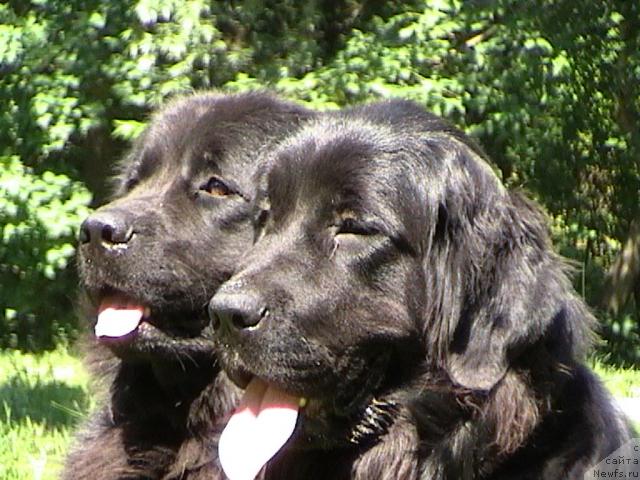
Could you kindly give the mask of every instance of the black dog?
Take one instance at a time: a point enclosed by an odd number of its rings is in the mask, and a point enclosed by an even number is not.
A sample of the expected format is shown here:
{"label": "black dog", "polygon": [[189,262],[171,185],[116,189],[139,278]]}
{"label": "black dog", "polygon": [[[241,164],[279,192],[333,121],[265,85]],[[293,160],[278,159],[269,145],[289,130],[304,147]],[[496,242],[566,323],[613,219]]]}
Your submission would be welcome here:
{"label": "black dog", "polygon": [[210,340],[206,340],[207,303],[219,285],[230,276],[240,256],[252,244],[251,208],[255,190],[254,177],[262,159],[280,137],[284,136],[311,114],[305,109],[261,93],[236,95],[196,94],[173,102],[157,114],[123,163],[113,200],[90,216],[80,227],[79,268],[90,321],[94,325],[97,341],[88,357],[99,379],[110,383],[110,392],[102,407],[92,416],[68,458],[63,475],[64,479],[197,479],[221,477],[217,461],[214,425],[218,417],[230,411],[238,390],[220,374]]}
{"label": "black dog", "polygon": [[278,452],[261,472],[267,479],[582,479],[585,470],[629,439],[628,427],[593,374],[582,363],[591,339],[594,319],[572,289],[564,263],[551,249],[545,220],[538,207],[519,194],[506,191],[479,151],[464,135],[410,102],[393,101],[342,112],[313,122],[278,149],[267,177],[256,227],[256,243],[242,261],[238,272],[213,297],[209,308],[220,347],[220,360],[229,375],[246,393],[220,439],[220,458],[230,478],[252,478],[273,453]]}

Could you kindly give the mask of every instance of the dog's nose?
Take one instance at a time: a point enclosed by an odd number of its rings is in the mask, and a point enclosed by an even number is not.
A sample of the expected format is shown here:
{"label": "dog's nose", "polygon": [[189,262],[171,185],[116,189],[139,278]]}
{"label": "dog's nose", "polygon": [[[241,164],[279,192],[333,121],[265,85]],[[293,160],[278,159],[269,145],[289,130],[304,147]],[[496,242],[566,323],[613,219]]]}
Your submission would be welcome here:
{"label": "dog's nose", "polygon": [[229,330],[241,330],[257,326],[270,312],[258,294],[245,292],[239,293],[228,293],[220,292],[211,299],[208,306],[209,316],[214,330],[216,331],[222,328]]}
{"label": "dog's nose", "polygon": [[127,244],[133,235],[133,229],[125,215],[116,211],[102,211],[98,210],[87,218],[81,225],[79,235],[79,243],[84,244],[90,243],[107,247],[118,245],[123,246]]}

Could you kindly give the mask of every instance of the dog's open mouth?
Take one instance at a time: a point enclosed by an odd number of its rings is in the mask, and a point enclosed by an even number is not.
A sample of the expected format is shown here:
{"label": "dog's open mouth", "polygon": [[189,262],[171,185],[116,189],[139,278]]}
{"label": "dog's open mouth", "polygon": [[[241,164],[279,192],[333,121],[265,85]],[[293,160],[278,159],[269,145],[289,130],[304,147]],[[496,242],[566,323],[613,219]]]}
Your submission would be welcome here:
{"label": "dog's open mouth", "polygon": [[300,411],[307,403],[307,399],[289,394],[254,376],[248,384],[239,405],[230,418],[220,438],[219,445],[219,458],[224,471],[231,480],[241,479],[252,480],[261,469],[286,443],[294,432]]}
{"label": "dog's open mouth", "polygon": [[97,320],[94,331],[97,338],[102,339],[125,339],[133,334],[144,320],[149,318],[151,311],[150,307],[134,303],[133,301],[119,296],[106,296],[100,303],[98,310]]}
{"label": "dog's open mouth", "polygon": [[[316,448],[326,442],[343,446],[364,444],[378,440],[394,421],[396,409],[395,404],[364,395],[351,407],[349,412],[342,415],[334,411],[334,395],[330,395],[331,399],[310,397],[254,375],[237,362],[232,362],[233,368],[228,363],[225,370],[230,379],[244,390],[243,397],[227,423],[220,437],[218,450],[221,466],[230,480],[250,480],[256,477],[266,463],[289,444],[299,448]],[[335,438],[326,432],[338,432]]]}
{"label": "dog's open mouth", "polygon": [[[269,461],[283,449],[303,450],[333,447],[347,448],[371,445],[379,440],[396,420],[397,403],[386,396],[385,379],[390,354],[374,349],[375,359],[355,357],[351,359],[351,375],[347,384],[341,384],[330,368],[314,361],[315,370],[306,369],[307,363],[280,365],[269,365],[269,359],[251,358],[247,362],[241,354],[242,350],[218,342],[218,360],[229,379],[244,391],[243,397],[227,423],[220,438],[218,448],[220,462],[228,478],[252,480]],[[324,384],[324,388],[318,388],[318,383]],[[249,369],[247,364],[257,366]]]}
{"label": "dog's open mouth", "polygon": [[[291,394],[255,376],[246,385],[244,394],[238,406],[232,415],[221,435],[218,448],[219,458],[223,469],[230,480],[251,480],[255,478],[266,463],[285,447],[296,431],[296,440],[308,441],[307,437],[311,432],[304,428],[304,437],[300,436],[302,424],[319,420],[313,418],[326,412],[326,406],[322,400]],[[373,444],[386,433],[395,420],[398,404],[388,399],[371,398],[349,416],[341,417],[341,425],[346,442],[341,446]]]}
{"label": "dog's open mouth", "polygon": [[208,358],[214,355],[213,344],[203,333],[206,323],[206,312],[203,306],[202,312],[181,310],[173,311],[166,311],[162,307],[116,290],[109,289],[93,295],[92,300],[97,313],[94,331],[97,341],[111,349],[118,357],[131,359],[148,358],[174,358],[178,355],[184,355],[194,360],[197,355],[203,354]]}

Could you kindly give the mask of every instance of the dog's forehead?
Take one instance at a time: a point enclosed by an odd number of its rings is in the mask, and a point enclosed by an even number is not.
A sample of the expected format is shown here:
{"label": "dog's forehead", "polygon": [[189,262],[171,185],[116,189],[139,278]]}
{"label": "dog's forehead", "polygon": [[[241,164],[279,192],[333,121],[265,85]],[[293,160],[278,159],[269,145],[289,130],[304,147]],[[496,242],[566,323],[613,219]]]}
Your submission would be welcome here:
{"label": "dog's forehead", "polygon": [[277,154],[268,177],[268,189],[272,208],[279,206],[289,209],[301,200],[306,204],[315,203],[330,205],[335,209],[366,209],[384,205],[389,189],[398,184],[397,177],[401,176],[402,170],[393,160],[394,150],[398,148],[395,137],[383,128],[366,124],[355,125],[339,121],[329,122],[325,121],[306,129],[290,140]]}
{"label": "dog's forehead", "polygon": [[241,153],[244,143],[251,143],[244,137],[241,123],[228,121],[213,106],[190,109],[190,102],[185,102],[177,108],[155,118],[148,129],[139,140],[135,149],[135,162],[127,161],[129,173],[145,178],[150,176],[176,178],[175,171],[180,172],[182,178],[193,178],[203,173],[241,174],[245,170],[251,159]]}

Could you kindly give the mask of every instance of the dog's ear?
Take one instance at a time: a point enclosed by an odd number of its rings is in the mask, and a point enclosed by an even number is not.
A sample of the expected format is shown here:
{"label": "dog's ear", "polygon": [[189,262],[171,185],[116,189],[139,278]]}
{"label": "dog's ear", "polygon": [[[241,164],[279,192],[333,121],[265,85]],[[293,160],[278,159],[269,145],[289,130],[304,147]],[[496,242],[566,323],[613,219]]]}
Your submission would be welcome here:
{"label": "dog's ear", "polygon": [[451,377],[456,383],[469,388],[487,390],[491,388],[504,376],[511,361],[542,336],[554,316],[558,303],[554,295],[549,295],[548,289],[553,285],[558,285],[558,278],[553,278],[555,267],[543,218],[536,207],[518,195],[506,195],[502,202],[490,208],[485,222],[476,222],[462,239],[462,247],[468,249],[464,242],[480,242],[482,246],[476,245],[474,258],[469,258],[463,267],[461,278],[463,285],[460,313],[450,339],[447,363],[447,369]]}
{"label": "dog's ear", "polygon": [[[436,204],[432,209],[429,246],[426,251],[425,266],[427,305],[425,337],[438,364],[445,369],[455,384],[474,390],[489,390],[501,380],[512,363],[553,329],[570,330],[580,302],[575,300],[562,263],[551,249],[545,218],[538,206],[518,193],[509,193],[481,159],[471,151],[449,156],[455,162],[449,165]],[[571,339],[573,334],[557,332],[556,337]],[[565,348],[544,345],[543,348]]]}

